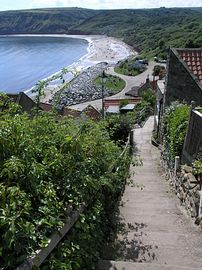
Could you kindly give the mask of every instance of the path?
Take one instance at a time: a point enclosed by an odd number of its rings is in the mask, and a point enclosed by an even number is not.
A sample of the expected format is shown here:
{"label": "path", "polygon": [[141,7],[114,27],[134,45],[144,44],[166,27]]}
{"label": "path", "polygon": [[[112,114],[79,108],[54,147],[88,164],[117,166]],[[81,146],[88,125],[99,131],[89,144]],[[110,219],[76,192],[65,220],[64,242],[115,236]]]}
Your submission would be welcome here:
{"label": "path", "polygon": [[174,195],[164,178],[159,163],[159,150],[150,144],[153,125],[153,117],[150,117],[142,129],[134,129],[134,140],[137,144],[139,154],[143,161],[143,166],[135,167],[131,167],[131,183],[127,185],[122,199],[122,203],[120,207],[120,217],[125,228],[125,232],[119,234],[116,244],[118,248],[119,257],[118,261],[102,260],[99,264],[99,270],[163,270],[202,270],[202,234],[199,229],[194,225],[192,220],[180,206],[175,194]]}
{"label": "path", "polygon": [[140,74],[136,76],[129,76],[121,74],[119,74],[114,71],[114,67],[110,67],[106,73],[111,74],[109,75],[117,76],[124,80],[126,82],[126,86],[125,87],[122,91],[113,96],[109,97],[110,98],[126,98],[125,93],[129,91],[132,87],[141,85],[142,84],[146,82],[146,79],[149,74],[150,80],[153,78],[152,75],[154,66],[158,63],[154,62],[150,62],[148,66],[147,65],[147,70]]}
{"label": "path", "polygon": [[[116,73],[115,71],[114,73],[114,67],[111,67],[105,72],[111,75],[117,76],[125,80],[126,84],[125,88],[120,92],[119,93],[108,98],[112,99],[115,98],[126,98],[125,93],[130,90],[134,86],[138,86],[145,82],[148,75],[149,75],[151,80],[152,76],[153,69],[156,64],[155,62],[150,62],[147,68],[147,70],[140,74],[136,76],[128,76]],[[82,110],[90,104],[96,108],[98,110],[100,110],[102,105],[102,100],[100,99],[98,100],[96,100],[78,104],[70,106],[70,108],[78,110]]]}

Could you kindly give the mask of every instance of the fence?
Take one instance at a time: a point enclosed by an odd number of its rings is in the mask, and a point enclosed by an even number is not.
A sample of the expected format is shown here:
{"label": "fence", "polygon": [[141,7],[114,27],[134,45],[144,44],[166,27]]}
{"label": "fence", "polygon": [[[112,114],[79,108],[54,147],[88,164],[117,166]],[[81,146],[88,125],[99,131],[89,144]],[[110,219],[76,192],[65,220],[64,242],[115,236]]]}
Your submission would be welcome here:
{"label": "fence", "polygon": [[197,154],[201,152],[202,152],[202,113],[199,112],[197,109],[191,110],[189,124],[187,133],[183,149],[182,158],[182,162],[184,163],[191,164],[194,158],[196,158]]}
{"label": "fence", "polygon": [[[36,252],[36,254],[32,257],[26,259],[23,264],[16,268],[16,270],[29,270],[35,268],[33,267],[38,267],[42,265],[45,260],[63,238],[70,230],[78,220],[80,216],[85,210],[87,206],[84,202],[77,210],[72,211],[67,219],[65,224],[60,230],[55,232],[51,237],[49,240],[49,242],[48,246]],[[110,167],[109,171],[112,172],[117,170],[120,168],[117,165],[120,158],[121,158],[127,153],[127,149],[131,146],[133,146],[133,132],[131,132],[128,137],[128,139],[122,152],[118,158],[117,163]]]}

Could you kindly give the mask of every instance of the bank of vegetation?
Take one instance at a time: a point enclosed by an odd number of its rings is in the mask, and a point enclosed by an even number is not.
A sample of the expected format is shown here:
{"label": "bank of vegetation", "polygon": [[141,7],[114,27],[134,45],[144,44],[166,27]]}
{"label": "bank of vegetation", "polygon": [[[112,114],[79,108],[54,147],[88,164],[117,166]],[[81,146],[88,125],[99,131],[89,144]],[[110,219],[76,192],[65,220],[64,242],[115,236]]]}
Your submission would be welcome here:
{"label": "bank of vegetation", "polygon": [[202,12],[202,8],[168,8],[136,10],[95,10],[76,8],[59,8],[57,9],[41,9],[16,11],[0,12],[0,34],[38,33],[79,34],[103,34],[120,38],[147,56],[158,56],[164,60],[167,55],[168,47],[202,47],[202,23],[201,18]]}
{"label": "bank of vegetation", "polygon": [[177,156],[181,157],[185,138],[188,126],[189,116],[190,109],[188,105],[184,104],[181,104],[177,102],[175,102],[169,107],[168,107],[164,116],[164,147],[166,150],[166,155],[171,164],[174,164],[175,156]]}
{"label": "bank of vegetation", "polygon": [[82,120],[65,117],[59,117],[55,112],[47,113],[41,111],[36,108],[31,115],[22,112],[20,107],[14,103],[5,95],[0,95],[0,232],[0,268],[5,270],[14,269],[35,252],[49,245],[49,239],[53,233],[63,227],[70,214],[85,203],[85,210],[75,225],[54,251],[43,264],[42,269],[93,269],[102,251],[103,244],[112,240],[116,232],[115,216],[117,204],[124,188],[130,163],[130,156],[128,150],[121,155],[129,133],[135,123],[144,121],[152,111],[154,97],[152,92],[148,92],[132,114],[120,115],[96,123],[87,119]]}

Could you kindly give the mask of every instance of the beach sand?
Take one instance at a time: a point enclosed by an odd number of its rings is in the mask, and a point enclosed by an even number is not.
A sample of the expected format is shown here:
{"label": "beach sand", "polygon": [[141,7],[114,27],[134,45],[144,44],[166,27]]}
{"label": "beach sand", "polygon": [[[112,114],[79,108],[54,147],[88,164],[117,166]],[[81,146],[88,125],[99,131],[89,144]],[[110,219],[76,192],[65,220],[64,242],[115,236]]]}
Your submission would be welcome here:
{"label": "beach sand", "polygon": [[[137,54],[135,50],[121,40],[116,38],[104,36],[96,35],[87,36],[85,35],[51,35],[54,36],[65,36],[73,38],[78,38],[87,40],[89,42],[88,53],[76,62],[72,64],[69,68],[71,69],[75,69],[80,72],[85,69],[100,62],[108,62],[110,66],[115,64],[119,61],[133,55]],[[58,91],[62,86],[58,85],[50,88],[50,85],[45,91],[45,97],[40,100],[46,103],[52,98],[54,93]]]}

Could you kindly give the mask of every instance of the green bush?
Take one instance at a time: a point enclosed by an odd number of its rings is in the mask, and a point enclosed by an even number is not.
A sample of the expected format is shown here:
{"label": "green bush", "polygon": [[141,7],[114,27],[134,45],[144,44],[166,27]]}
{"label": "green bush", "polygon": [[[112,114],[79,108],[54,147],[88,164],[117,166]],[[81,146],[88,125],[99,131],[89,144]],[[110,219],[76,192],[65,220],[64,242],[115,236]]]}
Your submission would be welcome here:
{"label": "green bush", "polygon": [[166,149],[167,149],[169,157],[172,162],[174,161],[175,156],[181,156],[182,151],[188,125],[189,113],[189,106],[187,105],[177,103],[173,103],[167,110],[165,115],[164,122],[164,144]]}
{"label": "green bush", "polygon": [[[54,113],[43,113],[39,112],[31,117],[25,113],[21,114],[20,109],[1,96],[0,133],[0,251],[1,256],[0,269],[14,269],[35,251],[47,245],[49,236],[57,229],[61,228],[68,216],[68,212],[79,207],[83,201],[90,206],[75,228],[82,222],[81,234],[79,231],[81,242],[77,236],[77,232],[72,231],[68,248],[68,261],[74,262],[71,269],[83,269],[87,257],[90,265],[93,263],[94,254],[99,255],[101,245],[98,241],[104,242],[110,226],[110,216],[109,205],[114,206],[123,187],[130,160],[128,156],[118,159],[122,149],[112,142],[104,123],[95,123],[91,121],[76,121],[66,117],[58,119]],[[122,165],[118,172],[112,172],[112,167],[117,166],[117,162]],[[83,249],[85,238],[88,248]],[[99,241],[96,237],[96,229],[100,236]],[[58,267],[50,269],[63,269],[62,264]]]}

